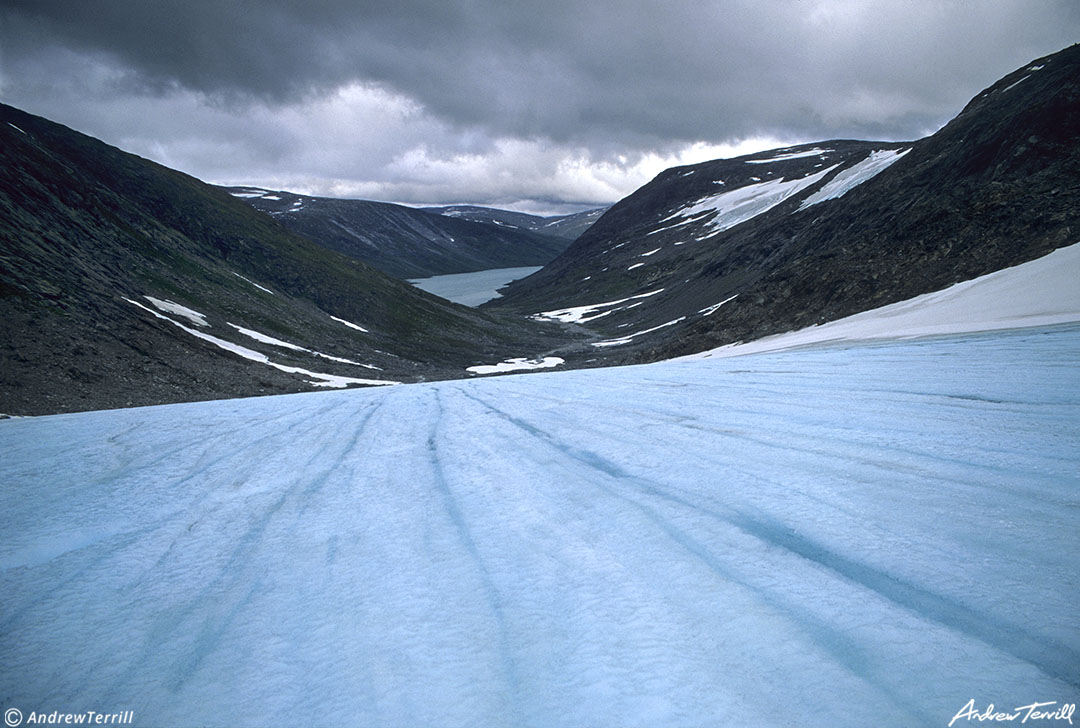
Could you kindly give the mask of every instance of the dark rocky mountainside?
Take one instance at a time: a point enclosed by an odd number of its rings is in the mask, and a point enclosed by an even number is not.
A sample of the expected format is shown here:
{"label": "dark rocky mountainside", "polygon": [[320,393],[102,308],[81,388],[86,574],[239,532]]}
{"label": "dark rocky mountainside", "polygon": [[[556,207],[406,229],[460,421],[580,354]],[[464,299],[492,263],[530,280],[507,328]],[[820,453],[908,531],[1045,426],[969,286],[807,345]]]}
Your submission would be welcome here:
{"label": "dark rocky mountainside", "polygon": [[[975,97],[954,120],[930,137],[910,143],[834,140],[668,170],[605,213],[545,269],[502,290],[505,296],[474,310],[433,297],[358,260],[360,248],[385,251],[402,277],[526,265],[542,259],[497,256],[521,245],[568,245],[550,236],[379,203],[312,198],[243,187],[226,192],[38,117],[0,105],[0,414],[35,414],[462,376],[466,366],[556,354],[573,367],[651,361],[813,325],[915,296],[1033,259],[1080,240],[1080,45],[1020,68]],[[477,227],[484,232],[459,247],[454,225]],[[343,229],[341,238],[320,234]]]}
{"label": "dark rocky mountainside", "polygon": [[892,303],[1039,257],[1057,248],[1080,241],[1080,46],[1074,46],[1017,70],[975,97],[954,120],[932,136],[910,143],[830,141],[667,170],[643,188],[616,204],[562,255],[538,273],[514,283],[485,308],[532,314],[571,307],[591,307],[548,317],[575,322],[601,340],[580,355],[595,364],[653,360],[796,329]]}
{"label": "dark rocky mountainside", "polygon": [[456,205],[450,206],[420,208],[426,211],[445,216],[527,230],[572,241],[582,235],[609,207],[603,207],[572,214],[553,216],[539,216],[530,214],[471,205]]}
{"label": "dark rocky mountainside", "polygon": [[372,201],[315,197],[251,187],[229,187],[223,189],[273,217],[284,226],[326,247],[363,261],[394,277],[406,279],[490,269],[545,265],[568,247],[570,241],[563,238],[537,234],[528,229],[435,214],[396,204]]}
{"label": "dark rocky mountainside", "polygon": [[52,122],[0,105],[0,413],[37,414],[307,390],[320,386],[463,376],[465,366],[539,354],[565,339],[557,329],[517,317],[456,306],[391,278],[361,262],[319,246],[225,192]]}

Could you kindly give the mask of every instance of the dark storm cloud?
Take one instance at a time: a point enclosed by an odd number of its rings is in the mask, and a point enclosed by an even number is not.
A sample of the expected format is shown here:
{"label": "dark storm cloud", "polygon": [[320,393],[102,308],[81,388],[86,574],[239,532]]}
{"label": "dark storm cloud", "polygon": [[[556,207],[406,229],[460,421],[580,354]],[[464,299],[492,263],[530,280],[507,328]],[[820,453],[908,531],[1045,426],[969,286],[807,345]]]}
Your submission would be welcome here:
{"label": "dark storm cloud", "polygon": [[795,143],[841,137],[909,140],[934,131],[981,89],[1033,58],[1059,50],[1080,38],[1080,4],[1072,0],[627,0],[400,0],[375,3],[347,0],[0,0],[0,100],[77,128],[126,149],[213,182],[251,184],[306,193],[418,203],[475,203],[551,212],[616,201],[666,167]]}
{"label": "dark storm cloud", "polygon": [[148,90],[184,87],[229,105],[255,99],[274,105],[313,97],[353,81],[378,83],[422,104],[431,114],[453,124],[484,129],[490,134],[632,147],[679,140],[719,140],[766,134],[805,138],[851,136],[900,138],[918,136],[956,112],[973,92],[1035,56],[1056,50],[1074,41],[1080,28],[1080,5],[1073,0],[1010,2],[736,2],[551,0],[536,2],[418,0],[372,3],[338,0],[124,1],[17,0],[4,2],[4,63],[44,56],[59,46],[95,55],[131,72],[126,81]]}

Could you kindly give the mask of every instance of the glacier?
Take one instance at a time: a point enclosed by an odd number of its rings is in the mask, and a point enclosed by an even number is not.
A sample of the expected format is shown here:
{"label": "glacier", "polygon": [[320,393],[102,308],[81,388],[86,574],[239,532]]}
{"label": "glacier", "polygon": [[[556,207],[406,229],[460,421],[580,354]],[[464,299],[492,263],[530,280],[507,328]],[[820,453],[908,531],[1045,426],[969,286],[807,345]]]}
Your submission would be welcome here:
{"label": "glacier", "polygon": [[134,725],[597,726],[946,726],[967,704],[1004,710],[1037,702],[1075,703],[1080,692],[1080,456],[1080,325],[1062,325],[973,334],[826,344],[810,349],[645,365],[0,420],[0,703],[28,712],[134,711]]}

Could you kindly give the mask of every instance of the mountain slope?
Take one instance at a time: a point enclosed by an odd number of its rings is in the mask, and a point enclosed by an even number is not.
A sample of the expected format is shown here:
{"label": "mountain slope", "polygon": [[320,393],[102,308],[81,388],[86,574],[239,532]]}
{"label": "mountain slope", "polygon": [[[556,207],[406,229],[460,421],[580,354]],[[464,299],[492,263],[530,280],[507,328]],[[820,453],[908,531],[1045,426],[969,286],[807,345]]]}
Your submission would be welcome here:
{"label": "mountain slope", "polygon": [[548,347],[549,333],[515,317],[495,316],[447,303],[286,230],[270,218],[220,190],[61,126],[10,107],[0,108],[0,413],[31,414],[291,391],[309,391],[314,387],[459,376],[467,366],[540,353]]}
{"label": "mountain slope", "polygon": [[574,240],[586,231],[608,208],[599,208],[571,214],[546,217],[517,212],[471,205],[452,205],[454,206],[428,207],[421,209],[440,215],[522,229],[569,240]]}
{"label": "mountain slope", "polygon": [[952,122],[932,136],[910,144],[832,141],[671,169],[613,207],[568,250],[541,271],[512,285],[487,306],[582,323],[598,337],[591,356],[602,362],[639,361],[683,354],[808,326],[908,298],[1035,258],[1076,241],[1080,225],[1080,46],[1074,46],[1013,72],[975,98]]}
{"label": "mountain slope", "polygon": [[274,217],[282,225],[328,248],[365,262],[394,277],[407,279],[491,269],[544,265],[564,250],[569,241],[506,225],[489,224],[439,215],[400,205],[373,201],[314,197],[250,187],[227,187],[226,191]]}

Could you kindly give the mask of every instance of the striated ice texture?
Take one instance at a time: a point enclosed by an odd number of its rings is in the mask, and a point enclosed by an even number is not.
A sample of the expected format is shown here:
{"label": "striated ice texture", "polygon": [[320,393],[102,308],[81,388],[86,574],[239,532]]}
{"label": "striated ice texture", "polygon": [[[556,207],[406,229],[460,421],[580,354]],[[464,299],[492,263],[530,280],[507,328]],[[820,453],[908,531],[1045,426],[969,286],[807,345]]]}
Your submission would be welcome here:
{"label": "striated ice texture", "polygon": [[134,710],[136,725],[594,726],[944,726],[970,701],[1003,709],[1040,701],[1077,702],[1080,682],[1080,327],[1064,326],[630,367],[97,412],[0,421],[0,707],[28,711]]}

